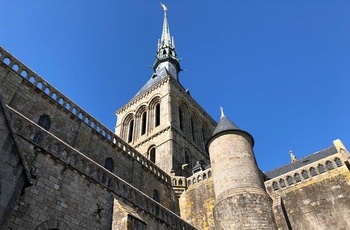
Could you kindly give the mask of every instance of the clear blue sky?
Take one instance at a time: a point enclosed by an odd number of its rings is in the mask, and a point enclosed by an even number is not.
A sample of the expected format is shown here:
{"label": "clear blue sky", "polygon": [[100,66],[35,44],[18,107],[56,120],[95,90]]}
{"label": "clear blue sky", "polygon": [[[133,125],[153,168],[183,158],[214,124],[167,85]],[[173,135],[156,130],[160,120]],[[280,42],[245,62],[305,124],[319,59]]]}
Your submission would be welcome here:
{"label": "clear blue sky", "polygon": [[[241,128],[251,133],[256,140],[255,151],[260,168],[266,172],[290,161],[288,151],[292,150],[298,158],[302,157],[332,145],[332,140],[340,138],[350,149],[350,1],[332,0],[267,0],[213,1],[163,0],[167,6],[171,33],[175,38],[178,56],[183,58],[181,65],[185,71],[180,74],[180,80],[184,87],[190,89],[192,95],[216,121],[220,117],[219,107],[223,106],[227,116]],[[161,35],[163,12],[158,1],[144,0],[94,1],[90,0],[36,1],[4,1],[0,1],[0,44],[11,53],[111,129],[114,130],[116,119],[114,112],[128,101],[151,76],[153,70],[146,68],[154,62],[158,39]]]}

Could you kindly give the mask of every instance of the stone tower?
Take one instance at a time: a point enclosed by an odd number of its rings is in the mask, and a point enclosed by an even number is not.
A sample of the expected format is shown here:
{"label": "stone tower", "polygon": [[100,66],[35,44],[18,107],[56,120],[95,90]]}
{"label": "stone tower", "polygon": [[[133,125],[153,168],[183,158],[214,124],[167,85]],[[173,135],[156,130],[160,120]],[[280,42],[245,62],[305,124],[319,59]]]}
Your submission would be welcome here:
{"label": "stone tower", "polygon": [[153,65],[153,72],[151,77],[128,103],[116,111],[117,120],[115,133],[125,141],[148,158],[167,173],[178,176],[187,176],[191,174],[191,169],[198,161],[205,165],[209,165],[209,157],[205,150],[205,143],[209,138],[215,127],[216,123],[199,105],[190,95],[188,91],[181,84],[179,79],[180,65],[175,48],[174,38],[170,34],[167,12],[167,8],[162,4],[164,11],[164,18],[161,38],[158,41],[158,46],[156,59]]}
{"label": "stone tower", "polygon": [[276,229],[272,208],[272,200],[266,192],[260,171],[257,166],[253,151],[254,139],[249,133],[240,129],[226,117],[221,108],[221,118],[212,136],[208,142],[207,147],[209,151],[211,162],[215,195],[214,214],[215,226],[217,230],[222,229]]}

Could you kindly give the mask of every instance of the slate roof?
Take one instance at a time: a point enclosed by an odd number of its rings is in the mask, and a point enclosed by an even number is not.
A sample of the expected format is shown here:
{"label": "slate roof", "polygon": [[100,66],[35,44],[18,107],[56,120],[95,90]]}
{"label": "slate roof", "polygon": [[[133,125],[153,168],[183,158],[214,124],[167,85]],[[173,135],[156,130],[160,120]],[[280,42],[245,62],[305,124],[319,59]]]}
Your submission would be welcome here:
{"label": "slate roof", "polygon": [[269,179],[271,179],[286,173],[305,166],[309,164],[317,161],[323,158],[336,154],[337,152],[336,148],[333,146],[327,148],[307,156],[296,161],[285,165],[278,168],[265,173],[266,177]]}
{"label": "slate roof", "polygon": [[224,115],[222,115],[212,135],[213,136],[218,133],[223,132],[221,131],[232,130],[240,130],[237,126]]}
{"label": "slate roof", "polygon": [[162,68],[158,73],[154,73],[152,76],[143,86],[135,95],[133,98],[134,98],[146,91],[154,85],[160,81],[168,76],[169,76],[169,74],[166,69],[167,68]]}

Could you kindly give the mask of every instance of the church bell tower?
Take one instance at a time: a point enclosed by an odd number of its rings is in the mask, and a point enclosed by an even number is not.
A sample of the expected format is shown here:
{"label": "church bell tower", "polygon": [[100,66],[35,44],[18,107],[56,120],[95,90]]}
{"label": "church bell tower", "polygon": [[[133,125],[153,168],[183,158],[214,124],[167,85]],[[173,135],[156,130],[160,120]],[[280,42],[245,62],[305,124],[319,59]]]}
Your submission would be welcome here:
{"label": "church bell tower", "polygon": [[204,166],[210,164],[209,156],[206,152],[205,147],[205,143],[210,137],[217,123],[210,116],[191,96],[188,91],[181,84],[179,79],[180,67],[180,62],[175,49],[175,43],[174,39],[170,34],[167,11],[167,7],[163,4],[161,4],[164,11],[164,17],[161,37],[158,41],[156,59],[152,67],[153,72],[150,78],[132,98],[129,102],[116,111],[117,121],[115,130],[116,134],[167,173],[178,176],[188,176],[192,174],[192,169],[198,161]]}

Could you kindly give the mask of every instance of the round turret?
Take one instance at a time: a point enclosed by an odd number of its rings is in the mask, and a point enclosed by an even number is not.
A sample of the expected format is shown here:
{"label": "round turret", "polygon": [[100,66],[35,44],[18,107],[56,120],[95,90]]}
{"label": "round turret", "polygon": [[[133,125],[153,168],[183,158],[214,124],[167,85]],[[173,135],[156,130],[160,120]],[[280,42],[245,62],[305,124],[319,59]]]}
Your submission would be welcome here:
{"label": "round turret", "polygon": [[214,217],[216,229],[275,229],[276,227],[272,211],[272,201],[266,192],[255,158],[253,150],[254,140],[252,136],[247,132],[240,129],[224,115],[223,110],[220,120],[212,136],[207,143],[207,150],[210,155],[215,195]]}

